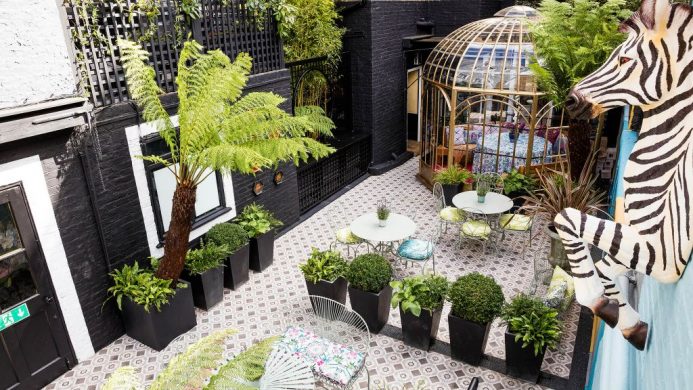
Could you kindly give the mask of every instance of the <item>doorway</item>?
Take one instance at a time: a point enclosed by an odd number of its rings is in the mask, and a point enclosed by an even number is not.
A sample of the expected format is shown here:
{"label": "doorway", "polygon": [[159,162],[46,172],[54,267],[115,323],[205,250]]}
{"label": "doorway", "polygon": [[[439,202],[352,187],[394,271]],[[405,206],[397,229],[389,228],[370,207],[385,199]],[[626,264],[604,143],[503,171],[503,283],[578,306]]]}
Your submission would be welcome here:
{"label": "doorway", "polygon": [[41,388],[68,370],[75,359],[47,267],[22,186],[18,183],[8,186],[0,187],[0,374],[0,389],[30,389]]}
{"label": "doorway", "polygon": [[421,66],[407,70],[407,150],[412,152],[418,155],[419,151],[420,131],[420,124],[419,115],[421,104]]}

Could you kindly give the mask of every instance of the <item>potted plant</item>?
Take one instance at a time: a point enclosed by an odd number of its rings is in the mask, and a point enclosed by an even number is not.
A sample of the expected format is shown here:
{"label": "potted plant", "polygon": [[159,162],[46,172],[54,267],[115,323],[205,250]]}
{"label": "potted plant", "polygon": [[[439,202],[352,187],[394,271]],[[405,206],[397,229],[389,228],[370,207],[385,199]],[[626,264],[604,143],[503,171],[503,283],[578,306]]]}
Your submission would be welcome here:
{"label": "potted plant", "polygon": [[444,277],[433,275],[407,277],[401,281],[393,281],[389,284],[394,288],[391,304],[393,308],[399,306],[404,344],[425,350],[429,349],[437,334],[443,305],[449,289],[449,283]]}
{"label": "potted plant", "polygon": [[452,357],[477,366],[482,358],[492,320],[499,315],[504,303],[504,296],[501,288],[493,278],[477,273],[472,273],[459,277],[451,286],[448,298],[452,305],[452,309],[448,317],[450,337],[451,353]]}
{"label": "potted plant", "polygon": [[349,285],[348,289],[352,309],[362,316],[372,333],[378,333],[388,321],[389,315],[389,304],[392,297],[392,289],[389,283],[392,278],[392,268],[389,262],[379,254],[365,254],[356,257],[348,267],[346,274]]}
{"label": "potted plant", "polygon": [[223,262],[229,253],[228,246],[224,245],[208,244],[201,240],[200,248],[191,250],[187,253],[185,267],[183,274],[183,279],[191,283],[193,299],[195,306],[204,310],[208,310],[223,300],[223,291],[224,269]]}
{"label": "potted plant", "polygon": [[158,351],[166,347],[172,340],[196,326],[196,320],[191,290],[188,283],[180,281],[174,284],[169,280],[156,277],[153,270],[140,268],[137,262],[131,266],[126,265],[109,273],[114,283],[108,290],[109,299],[115,299],[117,306],[121,311],[126,332],[129,336]]}
{"label": "potted plant", "polygon": [[490,185],[488,181],[484,180],[477,180],[477,186],[476,190],[478,199],[478,203],[482,204],[485,203],[485,197],[490,190]]}
{"label": "potted plant", "polygon": [[520,293],[502,308],[501,317],[508,327],[505,336],[505,342],[507,374],[513,376],[533,382],[537,382],[544,355],[547,348],[555,348],[560,339],[560,324],[557,311],[544,305],[540,300]]}
{"label": "potted plant", "polygon": [[222,245],[226,245],[228,249],[228,253],[224,261],[224,287],[235,290],[249,280],[249,239],[246,230],[238,224],[230,223],[221,223],[212,227],[206,234],[207,239],[210,244]]}
{"label": "potted plant", "polygon": [[298,265],[305,278],[307,290],[309,295],[322,296],[333,300],[342,304],[346,303],[347,283],[345,276],[348,265],[339,252],[335,251],[323,251],[313,248],[311,254],[305,263]]}
{"label": "potted plant", "polygon": [[242,213],[237,219],[237,223],[245,229],[250,239],[250,269],[261,272],[272,264],[273,259],[275,232],[275,228],[283,225],[283,223],[275,218],[273,214],[262,206],[253,203],[245,207]]}
{"label": "potted plant", "polygon": [[504,194],[513,199],[515,210],[525,204],[524,196],[528,195],[535,187],[535,182],[531,177],[520,173],[517,169],[513,169],[509,172],[502,174],[503,185]]}
{"label": "potted plant", "polygon": [[390,211],[386,200],[380,200],[377,205],[377,217],[379,222],[379,226],[381,227],[385,227],[390,214]]}
{"label": "potted plant", "polygon": [[468,170],[460,168],[454,165],[449,165],[448,167],[442,170],[438,171],[434,177],[434,181],[441,184],[446,203],[448,205],[452,204],[452,199],[460,190],[460,186],[464,183],[468,183],[473,176]]}

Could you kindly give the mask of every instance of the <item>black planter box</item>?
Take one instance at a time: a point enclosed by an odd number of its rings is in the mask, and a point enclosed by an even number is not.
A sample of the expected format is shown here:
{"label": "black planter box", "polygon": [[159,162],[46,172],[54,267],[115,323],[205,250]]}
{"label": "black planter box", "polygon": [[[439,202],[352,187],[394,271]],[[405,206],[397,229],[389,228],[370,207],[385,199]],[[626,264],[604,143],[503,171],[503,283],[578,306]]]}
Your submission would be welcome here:
{"label": "black planter box", "polygon": [[442,185],[443,192],[446,204],[448,206],[452,205],[452,198],[460,192],[460,184],[444,184],[446,185]]}
{"label": "black planter box", "polygon": [[390,303],[392,295],[392,288],[388,285],[378,293],[366,292],[349,286],[349,296],[352,309],[364,319],[370,332],[375,333],[379,333],[380,331],[388,321],[390,309]]}
{"label": "black planter box", "polygon": [[261,272],[271,265],[273,261],[275,230],[273,229],[268,232],[250,239],[250,269],[259,272]]}
{"label": "black planter box", "polygon": [[193,300],[195,306],[206,311],[219,303],[223,300],[223,293],[224,265],[208,270],[200,274],[191,274],[185,271],[183,279],[190,282],[192,288]]}
{"label": "black planter box", "polygon": [[250,245],[248,244],[240,248],[226,258],[224,262],[225,265],[224,270],[224,287],[235,290],[249,280],[249,267]]}
{"label": "black planter box", "polygon": [[399,308],[402,326],[403,340],[406,345],[414,347],[428,351],[437,334],[441,317],[442,309],[438,309],[432,313],[426,309],[422,309],[419,317],[417,317],[410,312],[403,312],[400,304]]}
{"label": "black planter box", "polygon": [[160,311],[151,307],[149,312],[145,311],[143,306],[136,304],[129,299],[123,300],[123,306],[122,315],[127,335],[157,351],[164,349],[172,340],[196,326],[196,318],[193,303],[192,290],[188,282],[182,282],[188,284],[188,288],[179,288],[168,304],[162,306]]}
{"label": "black planter box", "polygon": [[487,340],[490,328],[490,323],[486,324],[479,324],[450,314],[448,317],[451,349],[451,356],[455,359],[464,361],[475,366],[479,364],[484,355],[484,350]]}
{"label": "black planter box", "polygon": [[307,289],[309,295],[319,296],[334,300],[342,304],[345,304],[347,291],[347,281],[342,277],[338,277],[335,281],[331,282],[321,280],[315,283],[305,280]]}
{"label": "black planter box", "polygon": [[522,348],[522,341],[515,342],[515,335],[506,331],[505,336],[506,366],[506,373],[511,376],[526,380],[535,383],[538,381],[539,375],[545,352],[545,348],[537,357],[534,353],[534,349],[531,345],[526,348]]}

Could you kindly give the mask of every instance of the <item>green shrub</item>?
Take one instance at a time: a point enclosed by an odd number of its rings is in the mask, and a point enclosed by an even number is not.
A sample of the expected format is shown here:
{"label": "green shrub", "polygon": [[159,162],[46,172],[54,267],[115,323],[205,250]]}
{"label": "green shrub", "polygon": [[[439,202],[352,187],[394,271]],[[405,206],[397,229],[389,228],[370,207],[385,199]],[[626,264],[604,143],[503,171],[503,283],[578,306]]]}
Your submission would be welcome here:
{"label": "green shrub", "polygon": [[473,273],[459,277],[453,284],[450,289],[448,298],[452,305],[452,314],[463,319],[480,324],[485,324],[490,322],[499,315],[503,306],[505,299],[501,288],[493,278],[477,273]]}
{"label": "green shrub", "polygon": [[209,243],[217,245],[228,245],[229,253],[233,253],[248,243],[248,234],[242,226],[234,223],[221,223],[214,226],[207,232],[206,236]]}
{"label": "green shrub", "polygon": [[439,183],[442,185],[451,185],[464,183],[468,181],[473,178],[473,174],[466,169],[460,168],[454,165],[449,165],[448,167],[440,171],[438,171],[434,177],[434,181]]}
{"label": "green shrub", "polygon": [[532,178],[521,173],[515,169],[513,169],[508,173],[503,174],[503,189],[505,194],[508,195],[515,193],[527,193],[533,190],[537,186]]}
{"label": "green shrub", "polygon": [[375,254],[364,254],[353,259],[346,273],[346,277],[352,287],[367,292],[377,293],[385,288],[392,278],[392,268],[389,262],[382,256]]}
{"label": "green shrub", "polygon": [[206,244],[202,241],[199,249],[189,250],[186,256],[185,268],[192,274],[201,274],[206,271],[220,266],[226,257],[230,252],[227,245]]}
{"label": "green shrub", "polygon": [[433,275],[427,275],[425,276],[416,276],[408,277],[400,281],[392,281],[390,284],[394,290],[391,302],[391,306],[395,309],[399,304],[404,312],[410,312],[418,317],[423,308],[432,312],[442,308],[449,289],[449,283],[445,277]]}
{"label": "green shrub", "polygon": [[260,205],[254,203],[245,207],[240,215],[237,219],[237,223],[244,228],[248,235],[248,236],[252,238],[268,232],[273,228],[284,225],[281,221],[274,217],[273,213]]}
{"label": "green shrub", "polygon": [[314,247],[310,256],[305,263],[298,265],[303,273],[306,280],[312,283],[316,283],[321,280],[331,282],[340,277],[345,276],[348,268],[348,264],[339,252],[335,251],[320,251]]}
{"label": "green shrub", "polygon": [[542,303],[539,299],[520,294],[504,307],[501,316],[508,325],[509,332],[515,334],[515,341],[522,341],[522,347],[526,348],[531,346],[534,350],[535,355],[539,355],[545,348],[555,348],[560,340],[561,330],[561,323],[559,319],[557,310],[548,307]]}
{"label": "green shrub", "polygon": [[[126,265],[119,269],[114,270],[109,274],[113,280],[114,284],[107,291],[109,298],[107,299],[115,298],[118,308],[122,311],[122,301],[124,297],[131,299],[133,302],[144,307],[147,312],[154,306],[159,312],[162,306],[168,303],[170,299],[176,292],[172,286],[170,280],[157,278],[151,270],[140,268],[136,261],[132,266]],[[186,286],[185,284],[177,284],[179,288]]]}

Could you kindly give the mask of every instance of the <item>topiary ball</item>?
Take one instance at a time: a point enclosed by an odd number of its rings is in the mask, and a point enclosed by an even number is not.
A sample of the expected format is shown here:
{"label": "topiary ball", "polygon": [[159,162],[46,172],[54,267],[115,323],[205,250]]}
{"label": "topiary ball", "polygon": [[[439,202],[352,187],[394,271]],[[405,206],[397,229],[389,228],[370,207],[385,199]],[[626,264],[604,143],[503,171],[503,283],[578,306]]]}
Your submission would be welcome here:
{"label": "topiary ball", "polygon": [[388,285],[392,278],[392,268],[389,262],[383,256],[376,254],[364,254],[353,259],[348,268],[346,277],[352,287],[367,292],[378,293]]}
{"label": "topiary ball", "polygon": [[467,275],[462,276],[453,283],[450,289],[448,298],[452,305],[452,314],[463,319],[480,324],[485,324],[490,322],[499,315],[504,304],[505,299],[501,288],[493,278],[475,272]]}
{"label": "topiary ball", "polygon": [[209,243],[220,245],[228,245],[231,254],[248,243],[248,233],[240,225],[232,223],[221,223],[214,226],[207,232],[206,236]]}

